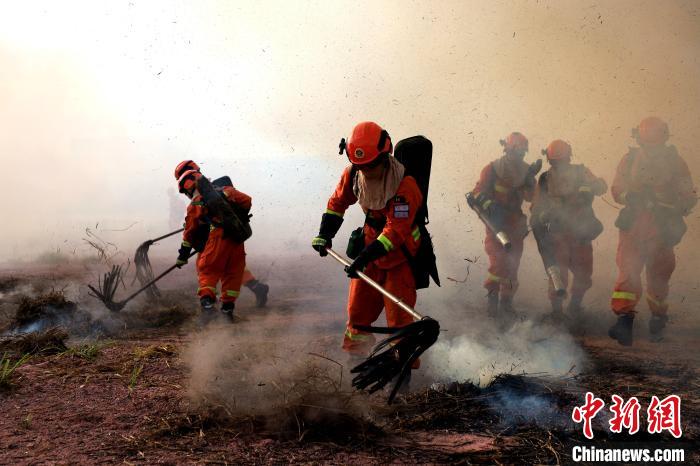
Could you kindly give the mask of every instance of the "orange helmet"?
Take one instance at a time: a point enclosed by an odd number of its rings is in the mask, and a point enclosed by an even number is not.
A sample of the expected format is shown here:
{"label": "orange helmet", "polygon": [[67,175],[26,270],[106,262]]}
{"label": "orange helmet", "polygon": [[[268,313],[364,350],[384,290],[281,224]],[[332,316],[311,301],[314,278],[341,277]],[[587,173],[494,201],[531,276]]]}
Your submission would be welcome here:
{"label": "orange helmet", "polygon": [[572,149],[570,145],[566,142],[562,140],[558,139],[551,142],[543,152],[543,155],[547,156],[548,161],[570,159],[572,156]]}
{"label": "orange helmet", "polygon": [[190,160],[186,160],[181,162],[176,166],[174,174],[177,181],[186,171],[193,170],[199,172],[200,170],[199,166],[194,161]]}
{"label": "orange helmet", "polygon": [[640,122],[635,135],[641,143],[656,145],[665,143],[669,137],[669,129],[667,123],[657,117],[652,116],[644,119]]}
{"label": "orange helmet", "polygon": [[186,194],[191,196],[195,188],[196,188],[197,180],[202,177],[201,173],[196,170],[187,170],[182,174],[178,180],[178,187],[180,193]]}
{"label": "orange helmet", "polygon": [[518,132],[513,132],[507,136],[505,140],[500,140],[501,145],[504,147],[504,151],[507,152],[516,151],[527,152],[529,147],[528,140],[522,133]]}
{"label": "orange helmet", "polygon": [[341,153],[344,148],[351,163],[358,165],[362,165],[371,163],[383,154],[391,154],[393,150],[391,139],[387,131],[383,129],[377,124],[373,122],[363,122],[356,125],[346,147],[343,139],[341,142]]}

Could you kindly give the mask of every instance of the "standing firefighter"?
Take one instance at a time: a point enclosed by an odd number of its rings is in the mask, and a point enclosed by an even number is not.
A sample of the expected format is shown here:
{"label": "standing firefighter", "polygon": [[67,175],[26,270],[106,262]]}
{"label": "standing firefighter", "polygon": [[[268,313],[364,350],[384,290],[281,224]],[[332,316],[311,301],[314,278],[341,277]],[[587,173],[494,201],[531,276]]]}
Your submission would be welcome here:
{"label": "standing firefighter", "polygon": [[[264,307],[267,303],[269,288],[267,284],[256,279],[246,266],[243,276],[243,284],[255,294],[257,307]],[[196,239],[191,244],[197,252],[202,252],[208,238],[209,230],[204,224],[206,219],[201,219],[202,225],[195,235]],[[175,169],[175,179],[177,180],[187,171],[192,170],[201,173],[198,164],[191,160],[185,160],[178,164]],[[230,185],[230,181],[227,177],[223,177],[217,180],[212,183],[216,185],[219,180],[225,180],[225,184]]]}
{"label": "standing firefighter", "polygon": [[683,219],[698,202],[688,167],[673,145],[666,145],[669,135],[668,125],[657,117],[647,117],[632,132],[640,147],[631,148],[619,163],[611,190],[615,201],[624,205],[615,224],[620,229],[617,255],[618,275],[611,301],[612,310],[619,318],[609,331],[609,336],[623,345],[630,346],[633,341],[633,323],[636,312],[636,307],[642,296],[641,271],[646,268],[647,295],[646,299],[652,315],[649,322],[650,340],[660,342],[667,319],[669,282],[675,267],[675,255],[673,249],[681,240],[687,228]]}
{"label": "standing firefighter", "polygon": [[[585,293],[592,285],[592,269],[593,265],[592,242],[604,230],[601,222],[595,217],[592,206],[594,196],[599,196],[607,192],[607,183],[601,178],[597,178],[583,165],[571,164],[572,150],[570,145],[562,140],[553,140],[543,152],[552,167],[540,176],[533,200],[531,222],[534,232],[541,226],[545,234],[538,240],[550,242],[550,246],[560,273],[562,291],[568,289],[568,271],[572,271],[573,279],[567,311],[574,318],[580,317],[582,301]],[[561,318],[564,298],[550,278],[549,293],[553,315]]]}
{"label": "standing firefighter", "polygon": [[405,167],[392,156],[393,146],[389,134],[374,122],[362,122],[355,127],[345,149],[352,165],[345,169],[323,215],[318,236],[313,239],[312,245],[323,257],[342,223],[344,213],[351,204],[359,203],[366,215],[365,223],[362,230],[360,251],[346,271],[351,278],[348,303],[348,319],[343,342],[343,350],[362,357],[373,347],[374,335],[356,327],[367,327],[376,321],[385,307],[388,327],[402,327],[412,323],[414,319],[396,304],[356,276],[356,271],[362,271],[412,308],[416,302],[416,286],[413,273],[408,261],[408,256],[415,256],[420,243],[420,231],[416,223],[416,215],[422,204],[424,198],[413,176],[405,176]]}
{"label": "standing firefighter", "polygon": [[[197,266],[199,285],[198,294],[202,308],[206,313],[212,311],[216,302],[216,285],[221,280],[221,311],[232,319],[236,300],[239,294],[245,268],[245,251],[243,242],[234,240],[227,226],[229,222],[222,214],[215,211],[215,205],[208,202],[200,190],[204,189],[201,182],[206,181],[199,171],[189,170],[182,174],[178,181],[180,191],[193,201],[188,205],[182,244],[176,263],[180,266],[186,264],[193,246],[201,233],[202,228],[210,230],[206,244],[197,259]],[[226,186],[214,195],[224,197],[226,203],[246,216],[251,208],[251,197],[230,186]]]}
{"label": "standing firefighter", "polygon": [[[528,165],[523,159],[528,150],[528,139],[520,132],[513,132],[504,140],[500,141],[504,148],[504,156],[490,163],[482,170],[479,181],[468,197],[471,206],[487,219],[494,228],[486,227],[485,250],[489,257],[490,264],[487,278],[484,285],[488,292],[488,312],[495,313],[499,308],[499,294],[500,296],[500,310],[507,314],[513,314],[513,297],[518,287],[518,270],[523,250],[523,241],[528,231],[526,218],[521,208],[524,200],[530,201],[535,187],[535,176],[541,165]],[[508,238],[509,242],[504,241],[504,235]]]}

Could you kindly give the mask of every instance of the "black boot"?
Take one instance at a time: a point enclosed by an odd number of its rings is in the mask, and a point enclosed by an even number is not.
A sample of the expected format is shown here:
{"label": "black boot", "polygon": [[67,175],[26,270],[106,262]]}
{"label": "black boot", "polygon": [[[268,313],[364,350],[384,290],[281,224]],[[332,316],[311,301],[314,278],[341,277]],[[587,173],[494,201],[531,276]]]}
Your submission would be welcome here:
{"label": "black boot", "polygon": [[499,295],[497,291],[490,291],[487,296],[487,313],[491,315],[495,315],[498,311],[499,303]]}
{"label": "black boot", "polygon": [[256,307],[260,308],[265,307],[268,297],[269,287],[268,285],[257,280],[253,279],[246,283],[245,286],[249,288],[256,296]]}
{"label": "black boot", "polygon": [[501,297],[500,301],[499,310],[504,314],[512,317],[515,313],[513,306],[513,299],[510,295],[505,297]]}
{"label": "black boot", "polygon": [[572,317],[576,317],[577,315],[581,314],[582,310],[582,304],[583,296],[576,295],[572,295],[567,307],[567,313],[571,315]]}
{"label": "black boot", "polygon": [[204,296],[200,298],[200,305],[203,311],[207,312],[211,312],[214,308],[215,303],[216,303],[215,299],[210,297],[211,296]]}
{"label": "black boot", "polygon": [[221,307],[221,311],[225,317],[231,321],[235,320],[234,319],[234,314],[233,312],[235,308],[235,302],[224,302]]}
{"label": "black boot", "polygon": [[608,334],[611,338],[617,340],[620,345],[627,346],[631,346],[633,342],[633,330],[634,314],[626,314],[618,316],[617,322],[609,329]]}
{"label": "black boot", "polygon": [[652,315],[649,322],[650,341],[655,342],[659,342],[663,340],[663,331],[668,320],[668,317],[665,315]]}

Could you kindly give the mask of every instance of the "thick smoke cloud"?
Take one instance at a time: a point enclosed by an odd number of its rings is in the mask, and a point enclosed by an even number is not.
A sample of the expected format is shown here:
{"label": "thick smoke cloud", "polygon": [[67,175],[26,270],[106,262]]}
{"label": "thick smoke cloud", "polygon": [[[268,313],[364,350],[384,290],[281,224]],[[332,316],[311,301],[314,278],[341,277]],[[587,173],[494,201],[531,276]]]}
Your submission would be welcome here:
{"label": "thick smoke cloud", "polygon": [[[422,133],[434,141],[435,151],[430,197],[431,228],[443,277],[468,280],[421,292],[420,305],[434,317],[454,315],[457,307],[481,305],[484,294],[481,283],[487,264],[483,249],[483,227],[466,207],[463,195],[473,187],[482,166],[500,155],[499,139],[516,129],[530,138],[530,162],[551,139],[562,138],[573,144],[574,158],[610,183],[616,164],[631,143],[630,128],[652,113],[669,121],[673,140],[698,181],[700,166],[694,139],[700,132],[696,111],[700,102],[699,8],[695,1],[646,1],[603,2],[554,1],[352,2],[79,2],[12,4],[0,18],[0,153],[5,171],[5,219],[0,260],[30,259],[45,250],[91,252],[81,239],[87,226],[129,252],[141,241],[169,231],[168,188],[173,186],[172,169],[182,158],[194,158],[210,176],[230,174],[238,188],[253,195],[255,236],[248,245],[249,258],[284,256],[309,265],[308,278],[321,278],[336,268],[315,258],[307,244],[315,233],[324,204],[346,162],[336,151],[337,143],[358,121],[371,119],[385,125],[395,140]],[[595,242],[595,284],[585,303],[597,312],[605,312],[613,278],[616,237],[613,221],[617,211],[608,195],[594,205],[607,230]],[[695,293],[697,279],[691,272],[699,256],[700,223],[693,213],[685,241],[678,247],[679,265],[673,280],[672,307]],[[533,240],[528,238],[521,272],[528,278],[519,295],[523,307],[545,307],[545,279]],[[357,209],[347,216],[340,238],[362,220]],[[153,254],[175,255],[177,238]],[[339,288],[337,308],[340,313],[345,290]],[[464,319],[476,319],[478,314],[466,312]],[[690,316],[682,306],[677,315]]]}

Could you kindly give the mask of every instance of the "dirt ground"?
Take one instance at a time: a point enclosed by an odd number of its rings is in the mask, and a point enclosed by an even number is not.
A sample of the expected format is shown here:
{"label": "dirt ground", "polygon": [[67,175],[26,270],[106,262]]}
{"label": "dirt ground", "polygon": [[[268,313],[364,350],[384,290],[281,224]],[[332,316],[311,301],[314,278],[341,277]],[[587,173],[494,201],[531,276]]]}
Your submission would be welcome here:
{"label": "dirt ground", "polygon": [[[700,394],[698,328],[690,325],[676,327],[660,345],[639,339],[634,348],[617,347],[599,330],[575,338],[588,357],[585,368],[570,377],[551,378],[544,374],[525,376],[511,374],[498,378],[487,388],[463,382],[439,385],[418,376],[410,392],[390,408],[383,405],[383,394],[354,396],[347,387],[347,362],[337,350],[344,322],[342,316],[327,311],[324,290],[317,287],[300,288],[282,280],[273,284],[268,308],[256,309],[250,292],[244,290],[237,309],[239,318],[233,325],[218,319],[202,326],[191,291],[196,287],[189,276],[163,284],[167,305],[140,302],[116,317],[101,309],[99,303],[84,295],[84,285],[95,277],[84,268],[7,267],[0,272],[0,328],[8,329],[21,296],[59,290],[76,295],[78,304],[105,322],[67,340],[68,350],[36,353],[16,370],[9,387],[0,391],[0,464],[267,464],[271,463],[400,464],[411,463],[570,464],[573,445],[604,446],[627,444],[685,448],[687,464],[699,464]],[[675,441],[667,435],[612,436],[599,419],[595,425],[595,441],[587,441],[570,419],[572,407],[579,404],[588,389],[609,402],[611,394],[646,398],[676,394],[682,396],[683,438]],[[242,384],[271,388],[266,375],[236,373],[254,357],[239,348],[254,340],[259,347],[259,353],[281,361],[280,369],[296,354],[303,354],[327,370],[331,381],[344,377],[334,392],[313,399],[288,397],[289,386],[274,387],[284,394],[285,401],[270,408],[239,405],[244,394],[234,392]],[[237,352],[236,358],[227,361],[226,371],[201,382],[197,396],[192,393],[202,351],[213,359]],[[548,412],[543,417],[508,411],[504,395],[536,398],[548,401]],[[150,308],[182,313],[178,319],[162,320],[162,314],[154,318],[158,325],[148,325]],[[316,383],[314,378],[301,375],[300,388]],[[238,405],[226,403],[240,395]]]}

